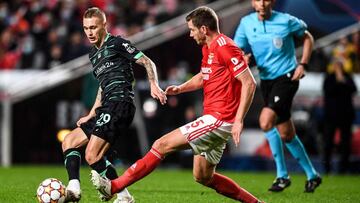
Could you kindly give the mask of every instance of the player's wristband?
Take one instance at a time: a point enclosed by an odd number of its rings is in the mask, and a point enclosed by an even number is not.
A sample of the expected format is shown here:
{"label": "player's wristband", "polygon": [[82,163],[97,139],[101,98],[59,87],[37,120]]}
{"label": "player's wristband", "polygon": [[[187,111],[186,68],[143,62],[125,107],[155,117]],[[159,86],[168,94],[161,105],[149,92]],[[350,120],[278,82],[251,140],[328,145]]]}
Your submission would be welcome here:
{"label": "player's wristband", "polygon": [[306,71],[307,69],[308,71],[308,64],[306,63],[298,63],[298,65],[302,65]]}

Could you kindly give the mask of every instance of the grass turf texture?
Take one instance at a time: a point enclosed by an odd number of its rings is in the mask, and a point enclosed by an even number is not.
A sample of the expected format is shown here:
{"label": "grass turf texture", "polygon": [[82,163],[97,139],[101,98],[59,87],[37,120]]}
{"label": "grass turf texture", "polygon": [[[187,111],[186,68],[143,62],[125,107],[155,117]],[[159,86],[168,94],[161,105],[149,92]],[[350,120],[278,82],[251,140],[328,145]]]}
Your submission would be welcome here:
{"label": "grass turf texture", "polygon": [[[304,174],[291,174],[292,185],[284,191],[280,193],[272,193],[267,191],[274,177],[274,173],[264,173],[219,171],[224,174],[232,178],[243,187],[261,199],[269,203],[282,203],[325,202],[329,203],[350,202],[360,202],[360,176],[324,176],[322,185],[318,188],[314,194],[303,193],[305,180]],[[236,202],[218,194],[213,190],[196,183],[193,179],[191,170],[165,169],[158,169],[147,177],[129,187],[129,190],[135,198],[137,203],[209,203]],[[38,186],[42,180],[52,177],[60,179],[66,186],[67,182],[67,175],[65,169],[61,166],[17,166],[9,168],[0,168],[0,202],[5,203],[12,203],[37,202],[35,195]],[[90,169],[87,167],[82,167],[81,171],[82,187],[82,202],[86,203],[91,202],[100,202],[94,189],[89,180]],[[119,169],[119,174],[124,171]]]}

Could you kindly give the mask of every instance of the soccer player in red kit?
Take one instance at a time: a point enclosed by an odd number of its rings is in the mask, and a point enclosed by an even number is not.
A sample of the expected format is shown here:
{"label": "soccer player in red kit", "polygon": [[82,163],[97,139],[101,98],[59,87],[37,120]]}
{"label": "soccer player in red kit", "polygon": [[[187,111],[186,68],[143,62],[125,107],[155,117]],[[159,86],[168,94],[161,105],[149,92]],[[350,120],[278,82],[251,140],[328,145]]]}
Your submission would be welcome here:
{"label": "soccer player in red kit", "polygon": [[215,172],[216,166],[220,161],[228,139],[232,136],[234,143],[238,145],[240,135],[243,129],[243,120],[252,102],[256,84],[252,74],[243,58],[242,52],[231,39],[220,33],[216,13],[208,7],[199,7],[190,13],[186,18],[190,31],[190,35],[202,48],[203,59],[201,65],[201,71],[196,75],[186,82],[178,86],[168,86],[165,92],[170,96],[203,88],[204,99],[203,106],[203,116],[167,134],[155,141],[150,151],[141,159],[135,163],[120,177],[111,181],[102,177],[95,171],[91,172],[91,180],[95,187],[104,195],[109,197],[147,175],[154,170],[165,156],[177,150],[192,149],[194,154],[193,174],[196,181],[205,186],[215,189],[219,193],[233,199],[249,203],[256,203],[260,201],[231,179]]}

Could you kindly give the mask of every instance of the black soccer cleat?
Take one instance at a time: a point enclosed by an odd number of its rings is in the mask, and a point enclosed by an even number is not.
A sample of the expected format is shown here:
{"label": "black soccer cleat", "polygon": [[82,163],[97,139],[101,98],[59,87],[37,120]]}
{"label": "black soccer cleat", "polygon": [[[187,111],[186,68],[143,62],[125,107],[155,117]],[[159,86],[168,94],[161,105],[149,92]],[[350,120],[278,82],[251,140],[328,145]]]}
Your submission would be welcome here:
{"label": "black soccer cleat", "polygon": [[284,190],[285,188],[290,186],[291,185],[291,181],[290,178],[276,178],[273,183],[271,187],[267,190],[274,192],[280,192]]}
{"label": "black soccer cleat", "polygon": [[322,178],[319,176],[317,176],[317,177],[306,181],[305,186],[305,191],[303,192],[309,193],[313,193],[318,186],[322,183]]}

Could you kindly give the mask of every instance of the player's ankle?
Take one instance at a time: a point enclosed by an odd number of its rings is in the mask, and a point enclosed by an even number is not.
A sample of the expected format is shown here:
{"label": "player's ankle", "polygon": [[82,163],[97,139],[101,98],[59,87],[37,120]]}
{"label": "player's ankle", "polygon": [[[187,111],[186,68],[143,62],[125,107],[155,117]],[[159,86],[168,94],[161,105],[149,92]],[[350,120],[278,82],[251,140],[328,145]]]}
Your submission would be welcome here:
{"label": "player's ankle", "polygon": [[80,191],[80,181],[77,179],[71,179],[68,184],[67,187],[68,189],[73,190]]}

